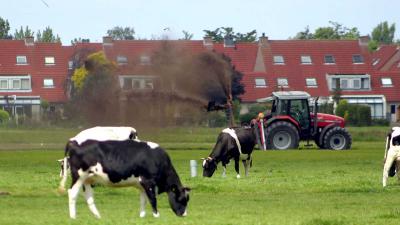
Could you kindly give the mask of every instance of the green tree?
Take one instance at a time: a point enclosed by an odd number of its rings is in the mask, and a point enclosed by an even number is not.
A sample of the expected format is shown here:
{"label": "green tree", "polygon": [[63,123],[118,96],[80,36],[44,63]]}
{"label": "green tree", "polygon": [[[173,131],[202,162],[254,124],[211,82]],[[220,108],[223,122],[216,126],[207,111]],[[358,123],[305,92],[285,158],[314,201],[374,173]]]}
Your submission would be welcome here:
{"label": "green tree", "polygon": [[28,26],[25,27],[25,31],[22,26],[21,26],[19,30],[16,29],[14,35],[14,39],[17,40],[23,40],[28,37],[33,37],[34,33],[31,29],[30,30]]}
{"label": "green tree", "polygon": [[183,30],[182,32],[184,35],[183,39],[181,40],[191,40],[192,39],[194,35],[193,34],[188,32],[188,31]]}
{"label": "green tree", "polygon": [[4,20],[1,16],[0,18],[0,39],[10,39],[13,37],[8,33],[10,29],[10,28],[8,20]]}
{"label": "green tree", "polygon": [[125,28],[118,26],[113,27],[115,28],[110,29],[107,31],[107,35],[111,37],[115,40],[133,40],[135,39],[134,35],[135,33],[134,28],[126,27]]}
{"label": "green tree", "polygon": [[371,34],[373,40],[381,44],[392,44],[394,41],[394,36],[396,28],[395,27],[395,23],[394,23],[389,26],[388,22],[386,21],[377,25],[373,30]]}
{"label": "green tree", "polygon": [[37,42],[48,42],[50,43],[61,42],[61,40],[57,33],[57,35],[55,35],[53,34],[53,30],[48,26],[43,30],[43,34],[39,29],[36,36]]}
{"label": "green tree", "polygon": [[235,33],[232,27],[221,27],[214,30],[202,30],[205,32],[205,36],[209,37],[215,42],[220,43],[224,41],[225,37],[229,37],[233,39],[233,41],[238,42],[252,42],[256,41],[257,37],[257,34],[256,29],[246,33],[241,33],[239,32]]}
{"label": "green tree", "polygon": [[291,39],[298,39],[303,40],[314,39],[314,34],[310,32],[309,26],[308,26],[304,28],[306,29],[305,30],[297,33],[294,38]]}
{"label": "green tree", "polygon": [[82,67],[77,70],[82,72],[73,75],[82,76],[72,81],[81,83],[75,85],[80,87],[73,97],[71,102],[79,109],[75,112],[84,117],[86,121],[92,124],[103,124],[112,123],[118,121],[117,115],[118,103],[118,91],[119,89],[117,79],[115,75],[116,68],[115,64],[108,60],[102,51],[90,54],[85,62],[83,69]]}
{"label": "green tree", "polygon": [[292,39],[318,39],[329,40],[350,39],[358,39],[360,35],[358,30],[359,29],[355,27],[351,28],[348,28],[339,23],[331,21],[329,21],[330,26],[322,27],[317,28],[314,33],[311,33],[308,26],[305,29],[305,31],[300,32],[296,34],[296,36]]}

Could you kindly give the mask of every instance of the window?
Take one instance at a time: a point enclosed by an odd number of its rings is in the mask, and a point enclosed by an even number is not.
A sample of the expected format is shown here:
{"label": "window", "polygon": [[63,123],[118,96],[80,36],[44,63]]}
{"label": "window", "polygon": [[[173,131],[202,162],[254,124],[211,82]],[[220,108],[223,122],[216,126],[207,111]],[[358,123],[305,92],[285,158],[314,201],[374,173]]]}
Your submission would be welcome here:
{"label": "window", "polygon": [[151,77],[147,76],[141,76],[123,75],[125,76],[120,76],[120,84],[122,89],[125,90],[136,90],[140,89],[144,90],[149,89],[154,89],[154,82],[152,76]]}
{"label": "window", "polygon": [[273,56],[274,65],[275,64],[285,64],[284,59],[284,57],[280,55],[277,55]]}
{"label": "window", "polygon": [[43,87],[46,88],[54,88],[54,80],[51,78],[45,78],[43,81]]}
{"label": "window", "polygon": [[72,70],[73,68],[74,62],[73,61],[69,61],[68,64],[68,69]]}
{"label": "window", "polygon": [[21,80],[19,79],[14,79],[16,80],[12,80],[12,89],[21,89]]}
{"label": "window", "polygon": [[123,65],[128,63],[127,57],[125,56],[117,56],[117,62],[119,65]]}
{"label": "window", "polygon": [[381,78],[381,82],[383,87],[391,87],[393,85],[392,82],[391,78]]}
{"label": "window", "polygon": [[317,87],[317,83],[316,78],[306,78],[306,86],[309,87]]}
{"label": "window", "polygon": [[335,59],[333,55],[326,55],[325,54],[324,59],[325,64],[335,64]]}
{"label": "window", "polygon": [[0,89],[4,92],[23,92],[30,91],[31,89],[31,79],[29,75],[27,76],[4,76],[0,77]]}
{"label": "window", "polygon": [[21,79],[21,89],[24,90],[29,90],[30,88],[30,79],[26,78],[22,78],[24,79]]}
{"label": "window", "polygon": [[22,65],[27,64],[27,60],[26,56],[17,56],[16,59],[17,64]]}
{"label": "window", "polygon": [[55,58],[51,56],[47,56],[49,57],[45,57],[45,65],[54,65],[55,63]]}
{"label": "window", "polygon": [[288,87],[286,86],[288,86],[288,82],[287,78],[278,78],[277,80],[278,86]]}
{"label": "window", "polygon": [[8,89],[8,80],[4,79],[1,79],[0,82],[0,89]]}
{"label": "window", "polygon": [[301,63],[304,64],[312,64],[311,56],[306,55],[302,55],[304,56],[301,56]]}
{"label": "window", "polygon": [[374,58],[376,59],[373,59],[373,63],[372,64],[373,66],[377,65],[380,61],[379,57],[378,59]]}
{"label": "window", "polygon": [[143,65],[151,65],[151,60],[150,56],[141,56],[140,59],[140,64]]}
{"label": "window", "polygon": [[360,55],[353,55],[352,58],[353,63],[357,64],[358,62],[358,64],[363,63],[364,63],[364,60],[362,56]]}
{"label": "window", "polygon": [[255,87],[258,88],[266,87],[266,80],[263,78],[255,78]]}
{"label": "window", "polygon": [[395,114],[396,112],[396,105],[392,105],[394,104],[390,105],[390,110],[391,114]]}
{"label": "window", "polygon": [[337,89],[335,88],[339,88],[345,90],[370,90],[370,75],[366,74],[364,75],[332,75],[328,76],[329,80],[330,89],[331,91]]}

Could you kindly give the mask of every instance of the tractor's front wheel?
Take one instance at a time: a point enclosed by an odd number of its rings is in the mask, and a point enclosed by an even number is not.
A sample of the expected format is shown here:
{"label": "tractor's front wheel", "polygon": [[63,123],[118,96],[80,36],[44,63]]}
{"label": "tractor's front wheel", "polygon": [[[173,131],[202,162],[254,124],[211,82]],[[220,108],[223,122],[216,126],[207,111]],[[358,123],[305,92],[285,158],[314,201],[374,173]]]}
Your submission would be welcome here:
{"label": "tractor's front wheel", "polygon": [[266,129],[267,136],[266,141],[267,139],[267,149],[277,149],[281,150],[288,149],[297,149],[299,145],[299,135],[297,130],[295,126],[292,124],[288,122],[284,121],[280,121],[272,124]]}
{"label": "tractor's front wheel", "polygon": [[350,135],[346,129],[339,127],[335,127],[326,132],[326,133],[323,139],[323,143],[325,148],[328,149],[339,150],[350,149],[352,143],[352,139]]}

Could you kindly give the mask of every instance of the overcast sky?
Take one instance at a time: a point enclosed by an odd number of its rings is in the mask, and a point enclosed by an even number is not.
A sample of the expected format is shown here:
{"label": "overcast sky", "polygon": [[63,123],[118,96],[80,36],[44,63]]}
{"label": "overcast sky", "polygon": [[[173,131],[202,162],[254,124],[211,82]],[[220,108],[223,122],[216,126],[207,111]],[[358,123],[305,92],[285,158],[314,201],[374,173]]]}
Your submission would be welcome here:
{"label": "overcast sky", "polygon": [[315,28],[329,25],[329,21],[335,21],[347,27],[357,27],[362,35],[368,35],[376,25],[387,20],[390,24],[396,23],[396,29],[395,39],[400,39],[400,0],[336,0],[332,1],[318,0],[202,0],[195,1],[189,0],[52,0],[0,0],[0,17],[9,21],[12,35],[19,26],[28,26],[36,33],[38,29],[43,30],[46,26],[50,26],[56,34],[60,36],[64,45],[69,45],[74,38],[88,38],[93,42],[101,42],[107,30],[115,26],[133,27],[136,33],[135,37],[149,39],[167,34],[173,39],[183,38],[182,29],[195,35],[193,39],[201,39],[204,35],[203,29],[213,30],[219,27],[233,27],[235,32],[246,33],[256,28],[259,37],[263,32],[271,39],[286,39],[293,36],[308,25],[313,33]]}

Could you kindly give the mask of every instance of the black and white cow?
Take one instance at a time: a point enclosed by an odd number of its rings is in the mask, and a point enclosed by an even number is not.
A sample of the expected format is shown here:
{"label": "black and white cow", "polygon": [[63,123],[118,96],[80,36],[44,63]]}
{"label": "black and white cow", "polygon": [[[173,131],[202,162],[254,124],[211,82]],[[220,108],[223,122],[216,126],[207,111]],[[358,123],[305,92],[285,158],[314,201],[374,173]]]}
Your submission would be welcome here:
{"label": "black and white cow", "polygon": [[396,164],[400,163],[400,127],[393,127],[391,131],[387,136],[386,141],[386,145],[384,161],[383,178],[383,187],[387,186],[388,175],[393,176],[394,176],[396,172]]}
{"label": "black and white cow", "polygon": [[68,191],[70,218],[76,218],[76,201],[81,187],[83,187],[85,199],[91,212],[99,219],[100,215],[95,205],[93,194],[92,185],[97,183],[114,187],[133,186],[137,188],[141,191],[140,198],[140,217],[145,217],[146,196],[151,204],[154,217],[159,217],[156,195],[165,192],[168,194],[170,206],[177,216],[186,216],[186,210],[189,199],[189,188],[183,187],[167,153],[155,143],[136,140],[116,141],[98,141],[90,140],[79,144],[74,141],[68,141],[65,151],[65,155],[68,159],[70,167],[72,179],[71,187]]}
{"label": "black and white cow", "polygon": [[[82,131],[75,136],[69,139],[69,141],[74,141],[79,144],[79,145],[88,140],[106,141],[109,140],[127,140],[131,139],[134,140],[138,140],[138,137],[136,129],[132,127],[122,126],[115,127],[105,126],[98,126],[89,128]],[[63,171],[68,171],[69,167],[67,162],[67,158],[57,160],[61,163],[60,177],[62,178],[60,187],[64,187],[67,179],[67,173]],[[64,188],[57,190],[61,193],[65,192]]]}
{"label": "black and white cow", "polygon": [[221,162],[223,167],[223,177],[227,176],[226,175],[226,166],[232,158],[235,160],[235,169],[237,173],[237,178],[240,178],[239,167],[239,160],[242,160],[245,170],[245,175],[248,176],[248,170],[252,163],[252,159],[251,155],[253,150],[256,143],[256,136],[254,128],[246,128],[242,127],[240,128],[227,128],[222,131],[219,135],[216,143],[212,151],[207,158],[203,160],[203,177],[211,177],[215,171],[219,162]]}

